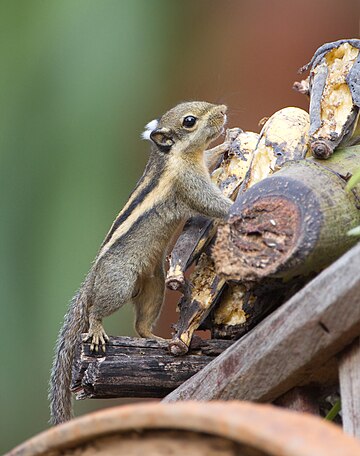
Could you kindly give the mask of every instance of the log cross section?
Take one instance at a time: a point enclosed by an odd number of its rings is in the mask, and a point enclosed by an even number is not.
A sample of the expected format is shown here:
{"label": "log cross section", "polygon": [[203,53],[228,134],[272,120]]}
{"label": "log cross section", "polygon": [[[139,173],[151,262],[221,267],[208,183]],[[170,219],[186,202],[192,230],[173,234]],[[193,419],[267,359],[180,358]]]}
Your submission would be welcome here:
{"label": "log cross section", "polygon": [[320,367],[352,341],[360,334],[360,243],[320,274],[299,292],[262,322],[244,337],[235,343],[202,370],[167,396],[165,402],[193,399],[202,400],[225,399],[235,399],[255,401],[272,401],[290,389],[306,381],[311,371]]}

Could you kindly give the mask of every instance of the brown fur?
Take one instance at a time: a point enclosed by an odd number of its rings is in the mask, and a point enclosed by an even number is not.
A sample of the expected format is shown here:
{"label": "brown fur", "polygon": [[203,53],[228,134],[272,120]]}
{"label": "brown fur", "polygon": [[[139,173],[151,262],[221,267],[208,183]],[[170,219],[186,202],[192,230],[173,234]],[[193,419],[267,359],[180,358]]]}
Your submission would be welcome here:
{"label": "brown fur", "polygon": [[[95,351],[104,350],[108,338],[102,326],[102,320],[128,302],[133,302],[135,310],[135,329],[141,337],[153,338],[152,329],[158,318],[163,303],[164,289],[164,260],[168,243],[180,222],[185,218],[195,213],[221,218],[227,214],[232,202],[223,196],[219,189],[212,184],[204,158],[204,152],[210,142],[221,134],[224,123],[226,107],[202,102],[181,103],[162,116],[155,131],[151,135],[153,149],[143,175],[127,203],[113,224],[81,289],[73,299],[58,338],[50,383],[51,423],[58,424],[71,418],[71,399],[70,386],[74,347],[80,333],[88,331],[88,337]],[[190,114],[198,119],[194,127],[185,129],[183,119]]]}

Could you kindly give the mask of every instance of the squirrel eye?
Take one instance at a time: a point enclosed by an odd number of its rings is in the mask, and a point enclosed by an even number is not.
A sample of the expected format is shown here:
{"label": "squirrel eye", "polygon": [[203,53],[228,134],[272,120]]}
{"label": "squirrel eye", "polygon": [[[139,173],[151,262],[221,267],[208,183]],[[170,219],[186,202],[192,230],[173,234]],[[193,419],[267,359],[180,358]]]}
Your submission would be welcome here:
{"label": "squirrel eye", "polygon": [[196,122],[196,117],[192,116],[186,116],[183,120],[183,126],[186,128],[190,128],[194,126]]}

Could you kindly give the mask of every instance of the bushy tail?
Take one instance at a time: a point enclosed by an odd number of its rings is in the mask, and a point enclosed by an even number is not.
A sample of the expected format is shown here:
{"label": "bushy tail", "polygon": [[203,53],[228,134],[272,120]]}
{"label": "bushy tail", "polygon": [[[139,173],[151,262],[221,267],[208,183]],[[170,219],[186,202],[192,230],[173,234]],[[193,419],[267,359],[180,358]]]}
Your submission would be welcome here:
{"label": "bushy tail", "polygon": [[84,285],[81,290],[75,295],[70,304],[69,310],[65,316],[63,325],[58,336],[55,351],[55,356],[51,373],[50,382],[49,394],[51,417],[50,422],[55,425],[71,419],[72,415],[72,404],[70,388],[75,347],[78,340],[79,335],[87,330],[88,326],[88,316],[87,305],[86,288]]}

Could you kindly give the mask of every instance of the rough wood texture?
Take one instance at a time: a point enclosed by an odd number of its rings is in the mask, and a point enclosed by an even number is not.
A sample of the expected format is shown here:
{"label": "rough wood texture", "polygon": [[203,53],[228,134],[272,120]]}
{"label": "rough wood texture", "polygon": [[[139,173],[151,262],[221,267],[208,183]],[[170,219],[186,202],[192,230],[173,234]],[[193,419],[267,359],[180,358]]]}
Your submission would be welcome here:
{"label": "rough wood texture", "polygon": [[166,397],[164,401],[169,402],[187,399],[207,400],[218,399],[236,399],[258,401],[272,401],[302,382],[308,377],[310,371],[322,365],[360,334],[360,308],[359,304],[360,290],[360,244],[359,244],[320,274],[285,304],[258,325],[245,337],[236,342],[200,372]]}
{"label": "rough wood texture", "polygon": [[78,399],[91,398],[132,397],[163,397],[204,367],[231,344],[231,342],[217,340],[204,341],[199,338],[195,338],[190,348],[189,355],[180,359],[170,355],[168,351],[168,341],[161,342],[156,340],[125,337],[111,337],[105,354],[90,354],[90,343],[79,343],[78,351],[73,368],[72,390]]}
{"label": "rough wood texture", "polygon": [[336,153],[327,162],[312,159],[290,162],[274,175],[263,180],[249,189],[246,193],[240,194],[231,209],[229,220],[218,229],[217,239],[213,251],[216,269],[220,275],[227,280],[256,281],[269,277],[292,277],[320,270],[333,262],[356,242],[356,238],[346,235],[350,229],[360,224],[359,193],[345,191],[346,176],[360,167],[360,147],[353,147]]}
{"label": "rough wood texture", "polygon": [[[341,404],[343,424],[344,431],[353,436],[360,438],[360,340],[358,337],[349,348],[344,351],[340,358],[339,368],[339,372],[341,399]],[[360,294],[359,292],[357,305],[360,306]]]}

